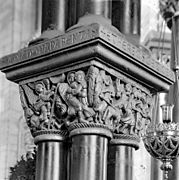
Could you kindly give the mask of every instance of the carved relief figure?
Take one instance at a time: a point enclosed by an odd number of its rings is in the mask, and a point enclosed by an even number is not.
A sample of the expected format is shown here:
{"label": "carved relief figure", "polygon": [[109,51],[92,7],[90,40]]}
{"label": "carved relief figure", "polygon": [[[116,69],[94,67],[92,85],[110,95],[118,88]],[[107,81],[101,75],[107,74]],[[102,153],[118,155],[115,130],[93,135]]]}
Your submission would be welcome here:
{"label": "carved relief figure", "polygon": [[114,104],[114,106],[119,109],[120,109],[120,121],[116,126],[116,131],[117,133],[121,133],[134,134],[135,117],[134,114],[132,107],[133,103],[133,96],[131,95],[132,89],[132,88],[131,84],[126,84],[124,85],[117,77],[116,82],[116,95],[117,99]]}
{"label": "carved relief figure", "polygon": [[46,88],[45,84],[41,81],[40,82],[36,82],[35,85],[35,91],[38,96],[38,98],[36,102],[35,102],[33,106],[36,112],[36,113],[40,113],[40,119],[45,123],[47,123],[49,119],[51,107],[51,99],[52,101],[51,97],[54,93],[54,91],[52,88],[50,91],[49,87],[49,83],[50,82],[46,81],[48,83]]}
{"label": "carved relief figure", "polygon": [[79,99],[80,103],[81,101],[83,111],[85,118],[88,118],[88,121],[92,121],[93,120],[92,115],[93,117],[95,113],[94,113],[93,109],[88,107],[89,103],[88,105],[87,92],[87,84],[85,79],[85,75],[83,71],[77,71],[75,74],[75,79],[77,83],[77,92],[76,94]]}
{"label": "carved relief figure", "polygon": [[114,133],[133,135],[135,134],[140,135],[144,134],[145,126],[151,121],[152,101],[152,97],[150,93],[140,86],[134,83],[128,82],[127,78],[121,78],[117,77],[114,81],[114,76],[107,74],[105,70],[92,66],[91,65],[87,71],[81,70],[71,71],[61,75],[52,77],[37,81],[33,83],[29,83],[20,86],[21,98],[22,104],[28,124],[33,132],[37,130],[49,129],[60,129],[63,127],[67,128],[70,124],[77,123],[100,123],[114,128]]}
{"label": "carved relief figure", "polygon": [[[85,73],[82,71],[78,71],[76,72],[72,72],[68,73],[67,78],[67,82],[69,83],[61,83],[58,88],[58,93],[59,91],[60,96],[67,105],[68,107],[67,113],[68,115],[67,119],[69,120],[72,116],[73,117],[77,116],[79,122],[83,122],[87,123],[94,119],[91,117],[94,116],[94,112],[93,109],[88,107],[87,92],[87,86],[85,78]],[[57,106],[61,107],[62,103],[59,103],[58,101]],[[65,122],[68,123],[70,122]]]}
{"label": "carved relief figure", "polygon": [[151,97],[144,92],[140,89],[130,83],[128,83],[121,81],[118,77],[115,84],[116,86],[116,94],[114,102],[114,106],[119,109],[120,109],[120,117],[121,117],[119,122],[115,123],[115,132],[118,133],[134,135],[133,134],[143,135],[146,124],[151,121],[151,112],[152,106]]}
{"label": "carved relief figure", "polygon": [[88,71],[88,78],[87,76],[88,82],[88,95],[90,104],[96,112],[94,121],[97,123],[108,124],[110,124],[112,119],[114,119],[118,118],[119,114],[118,112],[117,114],[117,110],[113,105],[113,99],[115,95],[115,92],[113,82],[111,78],[111,76],[107,75],[106,74],[104,70],[100,70],[97,68],[93,66],[91,66]]}
{"label": "carved relief figure", "polygon": [[43,129],[47,129],[47,123],[48,125],[51,110],[52,98],[54,94],[54,90],[55,88],[53,85],[51,89],[50,88],[50,83],[49,79],[46,79],[32,83],[29,83],[25,85],[21,85],[20,88],[21,102],[24,110],[27,123],[32,131]]}

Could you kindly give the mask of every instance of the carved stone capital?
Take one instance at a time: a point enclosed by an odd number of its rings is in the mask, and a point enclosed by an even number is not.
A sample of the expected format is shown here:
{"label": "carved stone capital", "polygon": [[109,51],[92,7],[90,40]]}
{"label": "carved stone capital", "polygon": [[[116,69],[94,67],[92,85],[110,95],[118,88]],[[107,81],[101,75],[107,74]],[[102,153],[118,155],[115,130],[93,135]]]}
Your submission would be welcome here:
{"label": "carved stone capital", "polygon": [[33,135],[37,134],[37,132],[58,131],[71,131],[74,126],[77,129],[82,128],[84,131],[84,128],[107,128],[116,134],[128,136],[137,136],[139,137],[144,134],[146,125],[151,121],[153,102],[153,96],[151,92],[140,84],[113,70],[101,64],[94,61],[90,65],[86,63],[80,68],[77,66],[72,69],[65,69],[64,72],[57,75],[47,77],[30,82],[25,83],[20,85],[20,90],[21,100],[28,126],[29,126]]}

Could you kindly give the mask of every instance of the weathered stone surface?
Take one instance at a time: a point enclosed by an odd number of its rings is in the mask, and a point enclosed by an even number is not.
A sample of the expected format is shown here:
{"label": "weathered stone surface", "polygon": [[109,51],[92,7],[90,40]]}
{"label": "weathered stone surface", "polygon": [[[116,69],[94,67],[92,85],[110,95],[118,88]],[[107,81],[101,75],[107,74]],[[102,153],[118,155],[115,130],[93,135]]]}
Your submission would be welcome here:
{"label": "weathered stone surface", "polygon": [[106,64],[106,63],[112,65],[114,68],[117,67],[118,71],[122,71],[130,76],[133,76],[143,82],[154,88],[159,89],[167,90],[174,80],[173,72],[158,62],[154,60],[151,56],[142,49],[137,47],[126,40],[124,36],[119,33],[113,32],[112,30],[98,24],[92,24],[85,27],[81,27],[74,30],[70,31],[63,35],[58,37],[30,47],[22,49],[16,53],[5,57],[0,60],[0,69],[6,73],[8,79],[17,82],[42,74],[48,73],[55,69],[61,69],[68,65],[73,64],[81,64],[85,59],[89,62],[89,58],[97,58],[97,61],[101,61]]}
{"label": "weathered stone surface", "polygon": [[116,134],[123,134],[129,136],[136,136],[140,137],[144,134],[146,125],[149,124],[152,119],[153,97],[154,93],[135,81],[130,79],[114,70],[111,70],[103,65],[101,68],[94,64],[92,65],[85,64],[82,68],[74,67],[70,70],[66,69],[61,74],[60,70],[58,75],[46,77],[32,82],[25,82],[20,85],[20,91],[22,106],[24,110],[27,123],[31,130],[32,134],[36,133],[37,131],[48,130],[68,130],[71,125],[81,123],[88,125],[89,124],[96,124],[105,126],[112,130]]}

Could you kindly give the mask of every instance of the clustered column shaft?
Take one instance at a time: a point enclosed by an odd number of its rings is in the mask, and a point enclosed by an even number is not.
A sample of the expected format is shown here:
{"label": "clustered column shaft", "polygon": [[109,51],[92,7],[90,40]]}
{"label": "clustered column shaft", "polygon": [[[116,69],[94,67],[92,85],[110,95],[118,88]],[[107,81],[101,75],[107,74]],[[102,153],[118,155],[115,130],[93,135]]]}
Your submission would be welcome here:
{"label": "clustered column shaft", "polygon": [[[121,146],[117,144],[113,145],[108,144],[109,136],[103,136],[96,134],[82,134],[71,135],[72,144],[69,157],[70,157],[69,174],[70,180],[107,180],[105,179],[112,180],[132,180],[132,147]],[[114,22],[113,25],[117,27],[122,33],[130,35],[140,35],[140,2],[127,0],[122,2],[120,1],[100,0],[52,0],[44,0],[42,4],[42,32],[54,26],[59,30],[63,32],[66,30],[69,25],[75,25],[81,16],[90,15],[100,16]],[[65,169],[60,166],[67,166],[66,158],[67,154],[63,142],[49,142],[42,142],[38,143],[38,150],[37,171],[38,171],[36,179],[41,180],[49,179],[54,180],[66,180]],[[109,153],[108,160],[107,159],[108,146],[109,146]],[[107,160],[108,162],[108,177],[107,176]],[[115,159],[112,164],[110,158]],[[55,172],[56,167],[58,172]]]}
{"label": "clustered column shaft", "polygon": [[140,13],[141,15],[140,8],[140,0],[130,0],[118,1],[114,0],[113,2],[112,0],[112,23],[119,31],[128,36],[132,39],[138,42],[139,42],[140,34],[140,20],[141,22]]}
{"label": "clustered column shaft", "polygon": [[50,131],[42,131],[41,134],[37,134],[35,138],[35,144],[36,142],[38,148],[37,149],[36,168],[36,180],[66,180],[67,178],[67,162],[68,150],[68,146],[64,135],[62,134],[56,134]]}
{"label": "clustered column shaft", "polygon": [[65,31],[68,25],[68,0],[51,0],[53,1],[47,0],[42,0],[42,20],[41,31],[43,32],[47,30],[53,29],[57,29],[62,32],[66,32]]}
{"label": "clustered column shaft", "polygon": [[71,157],[70,174],[70,180],[77,180],[75,179],[82,180],[106,180],[107,164],[107,153],[108,139],[107,137],[103,137],[99,135],[95,135],[91,134],[92,135],[77,135],[72,137]]}
{"label": "clustered column shaft", "polygon": [[[85,123],[77,122],[75,128],[68,127],[66,130],[71,142],[67,143],[66,138],[60,128],[54,131],[50,128],[50,124],[48,124],[48,129],[37,132],[35,136],[35,141],[38,147],[37,151],[36,174],[36,180],[116,180],[132,180],[133,173],[133,168],[132,147],[119,144],[111,144],[109,143],[112,137],[111,128],[106,125]],[[42,33],[52,30],[58,30],[62,33],[57,34],[59,35],[64,34],[66,30],[70,32],[70,26],[74,25],[72,30],[79,27],[94,23],[100,23],[104,20],[104,24],[108,24],[112,30],[111,21],[123,34],[140,35],[140,2],[127,0],[120,5],[118,1],[104,0],[42,0],[42,24],[41,29]],[[48,120],[55,126],[53,123],[53,115],[48,116],[50,100],[46,97],[48,103],[44,104],[38,104],[37,109],[39,108],[43,116],[41,121],[44,119],[43,128],[46,128],[46,124]],[[58,89],[54,92],[50,87],[50,82],[46,79],[42,82],[33,84],[38,89],[41,85],[49,89],[45,92],[50,95],[49,91],[53,92],[55,99]],[[51,109],[58,103],[59,112],[63,111],[66,107],[62,106],[63,102],[59,101],[57,102],[53,102]],[[76,116],[80,116],[80,121],[82,118],[82,111],[79,106],[76,110]],[[108,78],[109,84],[111,79],[101,70],[100,72],[101,78]],[[41,98],[42,96],[41,92],[36,91],[36,94]],[[75,105],[77,107],[76,100],[71,100]],[[109,101],[106,105],[106,107],[110,105]],[[110,115],[106,110],[106,116]],[[65,97],[61,99],[65,102]],[[83,107],[87,112],[87,107]],[[111,158],[115,161],[111,163]],[[116,6],[118,10],[114,10]],[[82,17],[83,21],[79,21]],[[51,83],[55,83],[51,79]],[[78,26],[75,25],[78,21]],[[68,148],[69,144],[72,147]],[[68,85],[71,86],[70,81]]]}
{"label": "clustered column shaft", "polygon": [[108,170],[107,172],[108,180],[132,180],[133,178],[133,149],[132,147],[116,144],[111,144],[109,148],[108,159]]}

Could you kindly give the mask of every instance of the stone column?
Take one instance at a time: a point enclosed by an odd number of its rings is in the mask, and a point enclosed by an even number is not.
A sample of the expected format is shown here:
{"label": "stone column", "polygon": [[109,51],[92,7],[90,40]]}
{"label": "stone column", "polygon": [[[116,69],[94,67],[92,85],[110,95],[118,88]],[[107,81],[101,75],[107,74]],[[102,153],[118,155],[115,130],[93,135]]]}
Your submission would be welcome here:
{"label": "stone column", "polygon": [[88,14],[95,15],[99,15],[109,19],[111,19],[111,5],[112,5],[110,0],[96,0],[98,1],[90,0],[77,0],[77,16],[80,17],[81,17]]}
{"label": "stone column", "polygon": [[138,36],[139,39],[140,37],[140,32],[141,24],[140,26],[141,20],[141,0],[133,0],[132,3],[132,35],[136,36],[134,35]]}
{"label": "stone column", "polygon": [[[142,87],[138,87],[133,84],[124,82],[120,80],[116,80],[118,95],[122,97],[120,104],[121,108],[120,121],[114,122],[114,129],[113,138],[110,143],[109,149],[108,160],[108,180],[133,180],[133,168],[134,164],[133,159],[133,153],[134,149],[138,149],[139,147],[140,138],[145,132],[146,125],[151,121],[152,117],[153,99],[151,94],[143,89]],[[129,99],[125,99],[124,94],[129,95]],[[140,106],[137,105],[139,102]]]}
{"label": "stone column", "polygon": [[36,180],[63,180],[67,179],[67,158],[68,146],[66,141],[66,132],[60,131],[40,131],[36,133],[35,138],[35,144],[37,145],[37,149],[36,172]]}
{"label": "stone column", "polygon": [[42,3],[42,27],[41,31],[43,32],[47,30],[53,29],[57,29],[61,31],[61,32],[65,32],[66,29],[68,24],[68,0],[43,0]]}
{"label": "stone column", "polygon": [[77,5],[76,1],[78,0],[67,0],[69,1],[68,12],[68,16],[69,14],[68,19],[69,24],[68,22],[68,28],[72,26],[77,23]]}
{"label": "stone column", "polygon": [[125,0],[119,1],[116,0],[112,1],[112,24],[121,32],[129,37],[129,40],[136,42],[134,43],[139,43],[140,33],[140,18],[141,20],[140,13],[140,0]]}
{"label": "stone column", "polygon": [[[133,180],[133,148],[138,149],[139,147],[140,135],[141,131],[145,127],[141,128],[136,122],[142,121],[139,119],[143,119],[144,114],[136,111],[131,105],[127,106],[131,108],[121,107],[124,108],[124,117],[121,118],[121,122],[116,124],[115,128],[115,132],[112,139],[109,147],[108,162],[108,179],[111,180],[124,180],[122,179],[129,180]],[[134,43],[138,43],[140,36],[140,0],[133,0],[117,1],[113,0],[112,3],[112,24],[117,28],[124,34],[125,34],[127,39],[129,38],[130,41],[134,41]],[[136,101],[136,97],[134,97],[132,92],[134,87],[129,84],[123,84],[123,85],[127,91],[129,90],[130,97],[129,104]],[[147,102],[147,107],[151,107],[150,102]],[[146,119],[146,121],[150,121],[151,117]],[[136,92],[140,89],[136,88]],[[141,107],[142,107],[142,102]]]}
{"label": "stone column", "polygon": [[114,135],[115,139],[112,139],[110,144],[108,156],[108,180],[132,180],[133,178],[133,168],[134,164],[133,159],[133,148],[129,146],[127,146],[122,143],[121,142],[120,137],[115,136]]}
{"label": "stone column", "polygon": [[70,136],[72,140],[72,145],[70,153],[71,154],[70,175],[70,180],[77,180],[75,179],[82,180],[106,180],[107,178],[107,162],[108,142],[109,140],[112,136],[112,134],[108,128],[104,126],[97,124],[78,124],[74,126],[73,126],[70,132]]}
{"label": "stone column", "polygon": [[[112,5],[112,1],[110,0],[75,0],[76,4],[76,17],[73,17],[77,19],[77,24],[71,27],[69,30],[73,29],[77,27],[88,25],[94,23],[102,24],[106,26],[111,26]],[[110,27],[113,28],[115,27]]]}
{"label": "stone column", "polygon": [[112,12],[113,10],[112,17],[112,21],[113,25],[117,27],[120,31],[121,32],[125,34],[131,34],[132,26],[131,15],[132,11],[131,6],[132,2],[131,0],[119,1],[114,0],[112,3]]}

